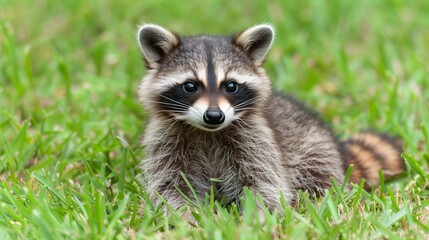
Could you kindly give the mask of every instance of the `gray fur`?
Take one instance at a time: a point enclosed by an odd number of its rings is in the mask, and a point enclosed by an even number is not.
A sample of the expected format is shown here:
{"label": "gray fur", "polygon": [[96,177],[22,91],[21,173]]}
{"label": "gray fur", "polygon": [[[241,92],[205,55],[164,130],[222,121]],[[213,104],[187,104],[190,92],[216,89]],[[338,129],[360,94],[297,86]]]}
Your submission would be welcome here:
{"label": "gray fur", "polygon": [[[139,99],[149,113],[149,119],[144,136],[145,156],[141,166],[147,191],[155,202],[159,201],[156,196],[156,191],[175,208],[183,206],[184,200],[176,190],[175,186],[191,197],[189,190],[179,172],[186,174],[202,201],[209,190],[210,186],[214,185],[216,198],[239,203],[243,187],[247,187],[256,194],[261,194],[269,209],[281,211],[280,196],[281,191],[289,204],[293,204],[298,189],[306,190],[314,194],[320,194],[325,189],[330,187],[332,178],[341,184],[344,176],[343,165],[337,141],[331,131],[316,115],[301,104],[290,97],[275,93],[265,72],[260,66],[272,41],[263,40],[268,44],[261,44],[261,49],[254,49],[250,56],[242,44],[251,41],[245,36],[240,35],[229,37],[214,37],[210,36],[180,37],[180,42],[156,67],[149,70],[138,90]],[[183,113],[167,114],[160,110],[159,104],[156,100],[160,93],[178,83],[183,83],[182,76],[192,75],[207,68],[206,47],[210,44],[212,60],[216,69],[248,76],[244,81],[257,93],[254,103],[233,121],[222,129],[212,132],[197,128],[177,116]],[[264,26],[253,28],[263,33],[255,36],[270,37],[267,31],[273,29]],[[210,182],[211,178],[221,179],[220,183]],[[255,37],[252,32],[244,31],[250,36]]]}

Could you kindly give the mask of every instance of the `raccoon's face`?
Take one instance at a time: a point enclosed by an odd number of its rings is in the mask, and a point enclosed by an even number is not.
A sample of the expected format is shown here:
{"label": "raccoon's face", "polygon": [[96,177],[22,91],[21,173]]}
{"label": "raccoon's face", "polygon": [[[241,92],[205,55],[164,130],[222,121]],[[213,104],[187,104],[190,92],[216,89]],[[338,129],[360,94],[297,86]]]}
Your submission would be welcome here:
{"label": "raccoon's face", "polygon": [[251,28],[235,36],[223,37],[206,36],[180,37],[157,25],[143,25],[138,32],[138,39],[148,71],[147,75],[143,80],[138,92],[140,100],[152,114],[163,116],[168,119],[186,122],[191,125],[206,131],[217,131],[250,113],[263,107],[271,93],[271,84],[261,66],[273,40],[274,30],[268,25],[259,25]]}

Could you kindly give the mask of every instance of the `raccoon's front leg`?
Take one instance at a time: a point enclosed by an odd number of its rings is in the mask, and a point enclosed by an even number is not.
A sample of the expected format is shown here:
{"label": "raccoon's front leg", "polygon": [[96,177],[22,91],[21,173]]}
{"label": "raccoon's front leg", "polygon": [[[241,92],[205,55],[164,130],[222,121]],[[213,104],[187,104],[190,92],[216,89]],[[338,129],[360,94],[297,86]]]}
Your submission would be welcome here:
{"label": "raccoon's front leg", "polygon": [[147,159],[143,165],[145,176],[147,191],[153,203],[159,204],[161,199],[159,199],[158,194],[174,209],[176,210],[185,205],[185,203],[183,195],[192,199],[193,199],[192,191],[183,178],[182,173],[188,179],[200,200],[204,200],[204,195],[209,189],[209,184],[206,179],[203,167],[196,161],[190,166],[192,164],[185,164],[188,160],[188,156],[178,156],[174,154],[163,154],[164,158],[159,156]]}
{"label": "raccoon's front leg", "polygon": [[257,195],[260,194],[266,207],[272,212],[276,211],[282,215],[283,210],[281,204],[281,194],[285,198],[286,202],[290,204],[293,200],[293,193],[289,184],[281,170],[281,166],[275,161],[274,162],[254,163],[245,162],[242,166],[241,173],[242,177],[241,177],[243,186],[247,186],[252,193],[258,208],[258,215],[262,221],[264,218],[264,211],[257,198]]}

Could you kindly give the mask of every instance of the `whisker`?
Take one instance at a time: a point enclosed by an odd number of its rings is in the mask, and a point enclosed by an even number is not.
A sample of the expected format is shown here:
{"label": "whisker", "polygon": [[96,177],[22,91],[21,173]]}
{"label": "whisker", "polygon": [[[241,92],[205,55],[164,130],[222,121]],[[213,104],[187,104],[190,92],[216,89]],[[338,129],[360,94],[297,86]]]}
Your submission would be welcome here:
{"label": "whisker", "polygon": [[154,103],[164,105],[175,106],[186,107],[184,106],[189,107],[185,105],[180,105],[176,103],[163,102],[157,101],[149,101],[150,103]]}
{"label": "whisker", "polygon": [[188,111],[180,110],[159,110],[156,112],[160,112],[173,113],[185,113]]}
{"label": "whisker", "polygon": [[253,99],[249,99],[245,101],[241,102],[239,102],[239,103],[234,106],[238,108],[239,108],[239,107],[247,105],[250,105],[258,101],[260,99],[256,98],[251,98]]}
{"label": "whisker", "polygon": [[178,105],[185,106],[187,107],[188,106],[184,103],[168,97],[164,95],[162,95],[160,96],[171,101],[178,104]]}
{"label": "whisker", "polygon": [[268,110],[268,108],[261,108],[247,107],[244,107],[236,109],[239,111],[248,110],[260,111],[268,113],[273,113],[273,112]]}

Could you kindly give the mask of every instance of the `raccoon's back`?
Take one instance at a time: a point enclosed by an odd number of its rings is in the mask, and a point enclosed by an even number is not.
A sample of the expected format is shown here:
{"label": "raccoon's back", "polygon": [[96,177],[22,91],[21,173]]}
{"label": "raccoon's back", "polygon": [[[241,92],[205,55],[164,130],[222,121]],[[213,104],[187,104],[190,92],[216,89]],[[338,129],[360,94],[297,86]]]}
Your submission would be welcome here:
{"label": "raccoon's back", "polygon": [[288,170],[296,188],[309,190],[311,192],[318,192],[324,188],[329,188],[331,184],[330,180],[331,176],[340,184],[343,180],[345,172],[349,166],[353,164],[353,169],[350,182],[360,183],[362,179],[366,179],[365,189],[379,185],[378,171],[382,169],[385,179],[394,176],[404,171],[406,165],[401,157],[402,148],[396,139],[387,135],[377,134],[366,132],[358,134],[343,142],[338,141],[329,126],[321,120],[317,114],[303,104],[292,97],[287,95],[275,93],[272,97],[266,116],[275,134],[276,141],[282,153],[284,166]]}
{"label": "raccoon's back", "polygon": [[339,144],[328,125],[323,122],[316,113],[300,102],[291,96],[279,93],[273,93],[270,105],[266,111],[266,116],[275,134],[275,138],[281,151],[283,164],[288,171],[296,188],[318,193],[331,186],[331,178],[335,178],[338,183],[342,183],[344,176],[343,163],[339,149]]}

